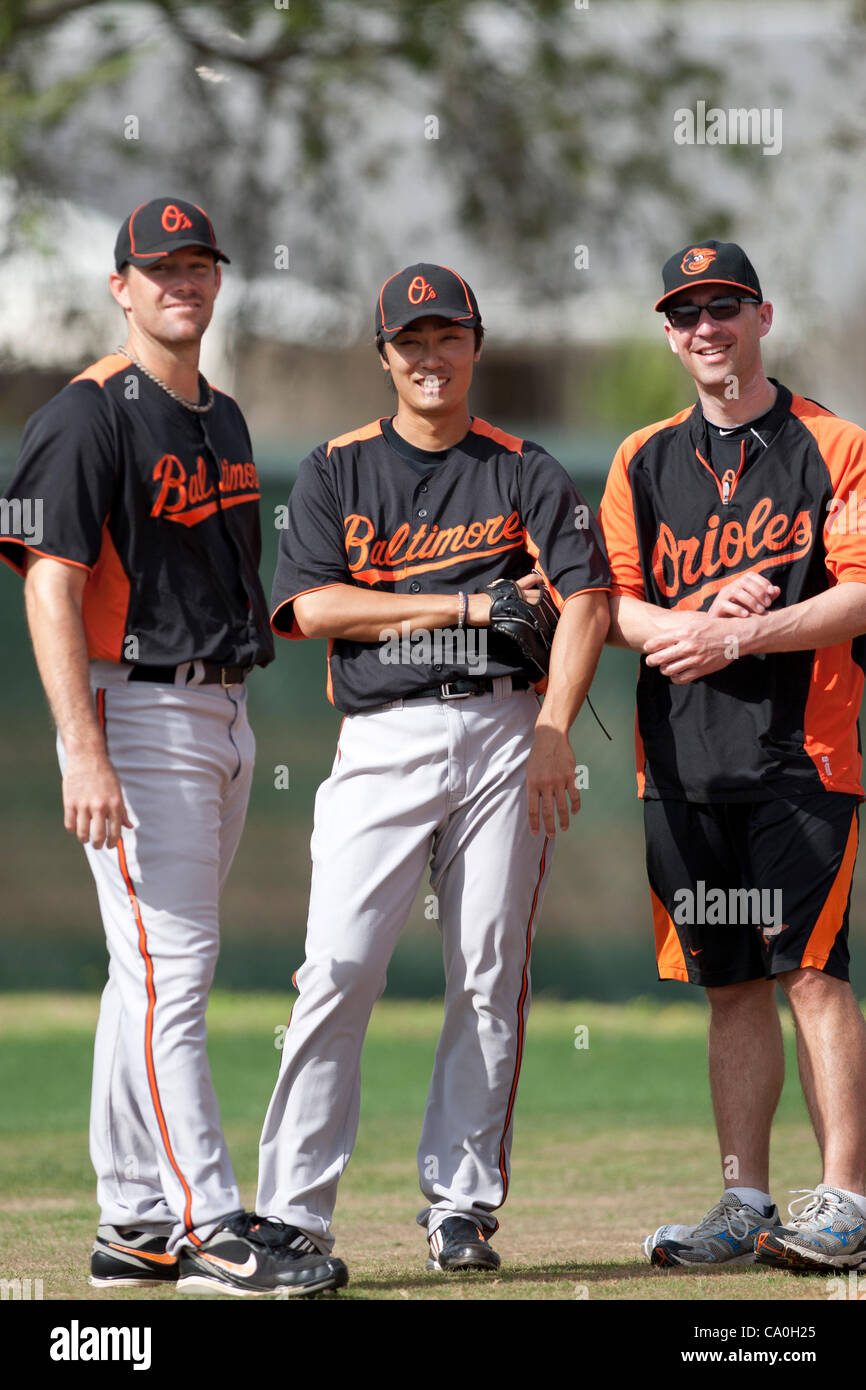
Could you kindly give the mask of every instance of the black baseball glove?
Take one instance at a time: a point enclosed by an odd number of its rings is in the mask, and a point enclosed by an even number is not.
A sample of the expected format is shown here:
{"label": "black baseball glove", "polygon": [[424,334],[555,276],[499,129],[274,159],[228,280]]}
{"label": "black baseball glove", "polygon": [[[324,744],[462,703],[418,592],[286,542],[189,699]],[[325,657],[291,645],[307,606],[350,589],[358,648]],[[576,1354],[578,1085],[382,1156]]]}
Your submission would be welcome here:
{"label": "black baseball glove", "polygon": [[551,646],[560,614],[546,587],[540,586],[538,603],[529,603],[522,590],[514,581],[502,578],[494,581],[483,590],[491,596],[489,626],[492,637],[492,655],[506,662],[518,661],[534,681],[540,681],[548,674]]}

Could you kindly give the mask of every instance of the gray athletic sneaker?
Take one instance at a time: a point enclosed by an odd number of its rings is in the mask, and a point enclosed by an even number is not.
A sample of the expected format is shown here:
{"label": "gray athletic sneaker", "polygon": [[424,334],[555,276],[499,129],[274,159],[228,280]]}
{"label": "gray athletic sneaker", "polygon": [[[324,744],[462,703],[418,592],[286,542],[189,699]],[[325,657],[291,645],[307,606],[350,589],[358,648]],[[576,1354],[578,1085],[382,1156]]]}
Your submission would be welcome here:
{"label": "gray athletic sneaker", "polygon": [[780,1218],[777,1208],[773,1207],[767,1217],[744,1203],[734,1193],[725,1192],[719,1202],[711,1208],[696,1226],[664,1225],[643,1241],[643,1250],[654,1266],[665,1267],[680,1265],[691,1266],[752,1263],[755,1259],[755,1240],[759,1233],[773,1230],[778,1227]]}
{"label": "gray athletic sneaker", "polygon": [[851,1269],[866,1268],[866,1218],[843,1191],[821,1184],[814,1189],[803,1189],[789,1206],[790,1220],[775,1231],[759,1233],[756,1249],[756,1262],[780,1268],[810,1270],[833,1268]]}
{"label": "gray athletic sneaker", "polygon": [[91,1272],[89,1283],[94,1287],[140,1287],[176,1283],[178,1276],[178,1258],[166,1252],[167,1235],[133,1229],[119,1229],[109,1225],[100,1225],[91,1255]]}

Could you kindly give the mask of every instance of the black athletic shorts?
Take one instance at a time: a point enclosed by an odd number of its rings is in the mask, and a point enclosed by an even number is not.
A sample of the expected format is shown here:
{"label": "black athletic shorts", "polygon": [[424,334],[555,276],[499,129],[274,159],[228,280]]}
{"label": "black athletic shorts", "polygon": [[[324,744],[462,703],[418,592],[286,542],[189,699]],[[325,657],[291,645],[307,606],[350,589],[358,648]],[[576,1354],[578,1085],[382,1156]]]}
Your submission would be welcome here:
{"label": "black athletic shorts", "polygon": [[647,864],[652,901],[659,979],[674,979],[712,987],[774,976],[796,968],[813,967],[847,981],[849,958],[847,939],[851,884],[857,849],[859,797],[827,792],[794,799],[711,804],[655,800],[644,800]]}

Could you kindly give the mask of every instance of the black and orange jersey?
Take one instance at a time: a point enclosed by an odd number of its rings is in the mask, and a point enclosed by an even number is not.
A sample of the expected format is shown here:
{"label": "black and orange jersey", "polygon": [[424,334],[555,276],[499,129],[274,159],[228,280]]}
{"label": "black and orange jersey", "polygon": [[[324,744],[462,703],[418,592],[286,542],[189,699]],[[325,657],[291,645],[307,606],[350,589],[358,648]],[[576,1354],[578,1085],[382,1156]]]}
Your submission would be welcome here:
{"label": "black and orange jersey", "polygon": [[89,657],[165,665],[203,658],[224,665],[264,665],[273,658],[273,640],[258,570],[261,550],[258,479],[247,429],[239,407],[231,398],[215,390],[213,409],[201,416],[186,409],[142,373],[121,353],[102,358],[72,381],[28,420],[14,476],[6,492],[5,525],[0,541],[0,557],[23,574],[25,549],[88,570],[82,609]]}
{"label": "black and orange jersey", "polygon": [[[499,577],[517,579],[535,567],[544,577],[558,605],[586,590],[609,588],[609,573],[598,524],[564,468],[539,446],[507,434],[475,418],[465,438],[426,472],[419,472],[387,443],[380,420],[319,446],[302,464],[288,504],[287,527],[282,531],[272,594],[273,631],[292,639],[306,636],[294,617],[293,601],[306,593],[341,583],[401,594],[475,592]],[[425,688],[473,675],[495,677],[518,673],[520,663],[487,650],[485,629],[470,631],[425,649],[420,633],[405,641],[401,660],[386,660],[385,644],[335,639],[329,643],[327,688],[330,701],[347,714],[372,708]]]}
{"label": "black and orange jersey", "polygon": [[[612,464],[599,514],[610,559],[614,593],[628,594],[671,610],[706,610],[719,590],[740,572],[758,571],[782,589],[775,606],[791,606],[844,582],[866,581],[866,500],[866,432],[779,385],[775,406],[762,421],[761,447],[741,448],[740,465],[717,474],[709,465],[708,426],[698,406],[632,434],[621,445]],[[636,727],[639,795],[704,802],[760,800],[824,790],[862,795],[858,719],[866,660],[866,642],[861,639],[817,650],[742,657],[713,675],[679,687],[641,658]]]}

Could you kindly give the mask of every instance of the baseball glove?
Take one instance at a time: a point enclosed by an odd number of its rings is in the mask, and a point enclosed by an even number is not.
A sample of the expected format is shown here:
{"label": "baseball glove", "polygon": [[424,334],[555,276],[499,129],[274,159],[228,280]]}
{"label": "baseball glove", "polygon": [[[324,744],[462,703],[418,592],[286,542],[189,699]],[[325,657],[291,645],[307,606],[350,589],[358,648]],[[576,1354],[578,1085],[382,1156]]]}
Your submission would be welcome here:
{"label": "baseball glove", "polygon": [[540,586],[538,603],[529,603],[523,592],[515,582],[502,578],[494,581],[483,590],[491,596],[489,627],[493,637],[493,655],[507,662],[517,660],[535,682],[541,680],[548,674],[551,646],[560,615],[546,587]]}

